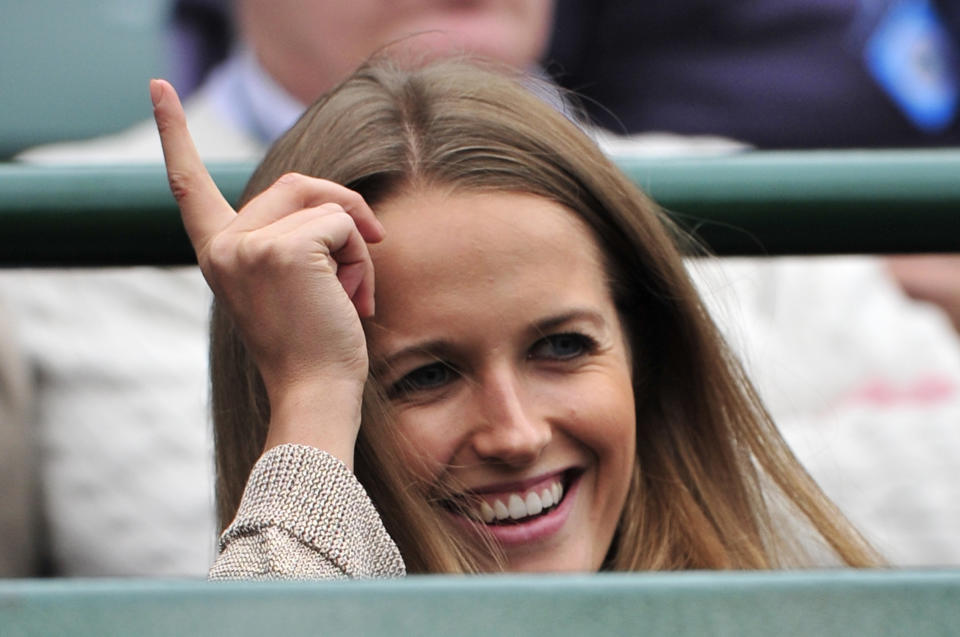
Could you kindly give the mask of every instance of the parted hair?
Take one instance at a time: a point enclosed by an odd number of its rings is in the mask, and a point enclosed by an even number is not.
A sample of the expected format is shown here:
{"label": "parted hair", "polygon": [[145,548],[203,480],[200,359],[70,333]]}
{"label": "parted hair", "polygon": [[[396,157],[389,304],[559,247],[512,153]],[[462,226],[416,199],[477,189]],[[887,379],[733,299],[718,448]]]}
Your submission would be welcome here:
{"label": "parted hair", "polygon": [[[411,187],[435,186],[476,191],[507,191],[539,195],[571,209],[588,224],[605,257],[611,291],[633,354],[637,449],[628,496],[603,568],[611,570],[692,569],[760,569],[829,563],[862,566],[878,565],[880,559],[813,482],[787,447],[704,307],[680,258],[688,241],[644,194],[602,153],[580,127],[542,98],[555,88],[521,74],[466,59],[403,66],[382,57],[370,61],[308,109],[295,126],[272,147],[248,183],[242,201],[249,200],[286,172],[297,172],[343,184],[361,194],[371,206]],[[496,568],[496,563],[459,543],[410,470],[397,461],[402,441],[390,425],[390,407],[374,377],[366,387],[354,468],[412,572],[468,572]],[[270,411],[262,381],[229,316],[215,304],[211,332],[212,401],[216,448],[218,518],[222,529],[234,517],[250,470],[263,451]]]}

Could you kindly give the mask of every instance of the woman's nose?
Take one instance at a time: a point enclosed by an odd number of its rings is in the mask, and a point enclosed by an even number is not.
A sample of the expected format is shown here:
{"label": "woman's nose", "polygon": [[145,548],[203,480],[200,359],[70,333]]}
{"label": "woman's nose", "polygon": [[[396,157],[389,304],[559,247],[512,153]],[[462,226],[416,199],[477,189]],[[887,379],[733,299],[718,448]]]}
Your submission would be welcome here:
{"label": "woman's nose", "polygon": [[476,387],[478,411],[475,418],[475,427],[472,433],[472,446],[475,453],[483,460],[494,461],[513,466],[520,466],[536,461],[551,439],[552,431],[550,423],[524,391],[514,374],[502,373],[493,377],[479,381]]}

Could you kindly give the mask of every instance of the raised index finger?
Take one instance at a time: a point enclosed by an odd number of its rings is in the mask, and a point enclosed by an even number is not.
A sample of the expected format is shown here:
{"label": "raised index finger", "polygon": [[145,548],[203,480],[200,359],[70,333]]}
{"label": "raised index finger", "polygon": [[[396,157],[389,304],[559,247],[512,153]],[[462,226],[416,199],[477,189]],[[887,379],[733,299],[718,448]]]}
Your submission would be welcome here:
{"label": "raised index finger", "polygon": [[154,79],[150,83],[151,98],[154,108],[154,114],[161,141],[169,184],[172,192],[179,205],[184,225],[196,252],[200,252],[212,236],[228,224],[235,217],[236,213],[222,195],[209,174],[198,153],[188,130],[185,115],[177,93],[167,81]]}

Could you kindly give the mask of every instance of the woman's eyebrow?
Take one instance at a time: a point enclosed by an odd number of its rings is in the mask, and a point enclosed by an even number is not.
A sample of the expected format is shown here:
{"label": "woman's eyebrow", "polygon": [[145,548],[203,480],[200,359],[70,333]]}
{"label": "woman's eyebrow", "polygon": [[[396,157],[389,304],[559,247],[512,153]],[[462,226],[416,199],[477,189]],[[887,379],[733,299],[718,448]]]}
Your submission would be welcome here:
{"label": "woman's eyebrow", "polygon": [[441,360],[448,358],[453,349],[452,345],[447,341],[439,339],[415,343],[402,348],[385,356],[376,357],[373,363],[373,370],[375,374],[382,374],[393,368],[407,358],[417,358],[426,357]]}
{"label": "woman's eyebrow", "polygon": [[585,307],[578,307],[539,320],[532,326],[532,330],[540,333],[550,331],[569,323],[579,321],[584,321],[592,324],[596,329],[602,329],[606,326],[607,322],[603,314],[596,309]]}

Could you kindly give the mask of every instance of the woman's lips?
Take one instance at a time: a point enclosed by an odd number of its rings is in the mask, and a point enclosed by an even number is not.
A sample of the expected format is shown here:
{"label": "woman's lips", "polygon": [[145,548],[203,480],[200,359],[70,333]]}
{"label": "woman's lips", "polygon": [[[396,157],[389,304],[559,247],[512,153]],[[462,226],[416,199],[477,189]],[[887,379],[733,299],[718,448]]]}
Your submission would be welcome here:
{"label": "woman's lips", "polygon": [[451,510],[457,522],[490,535],[506,547],[544,539],[555,533],[561,528],[568,517],[578,482],[579,473],[564,470],[527,484],[522,489],[500,490],[484,489],[482,493],[474,493]]}

